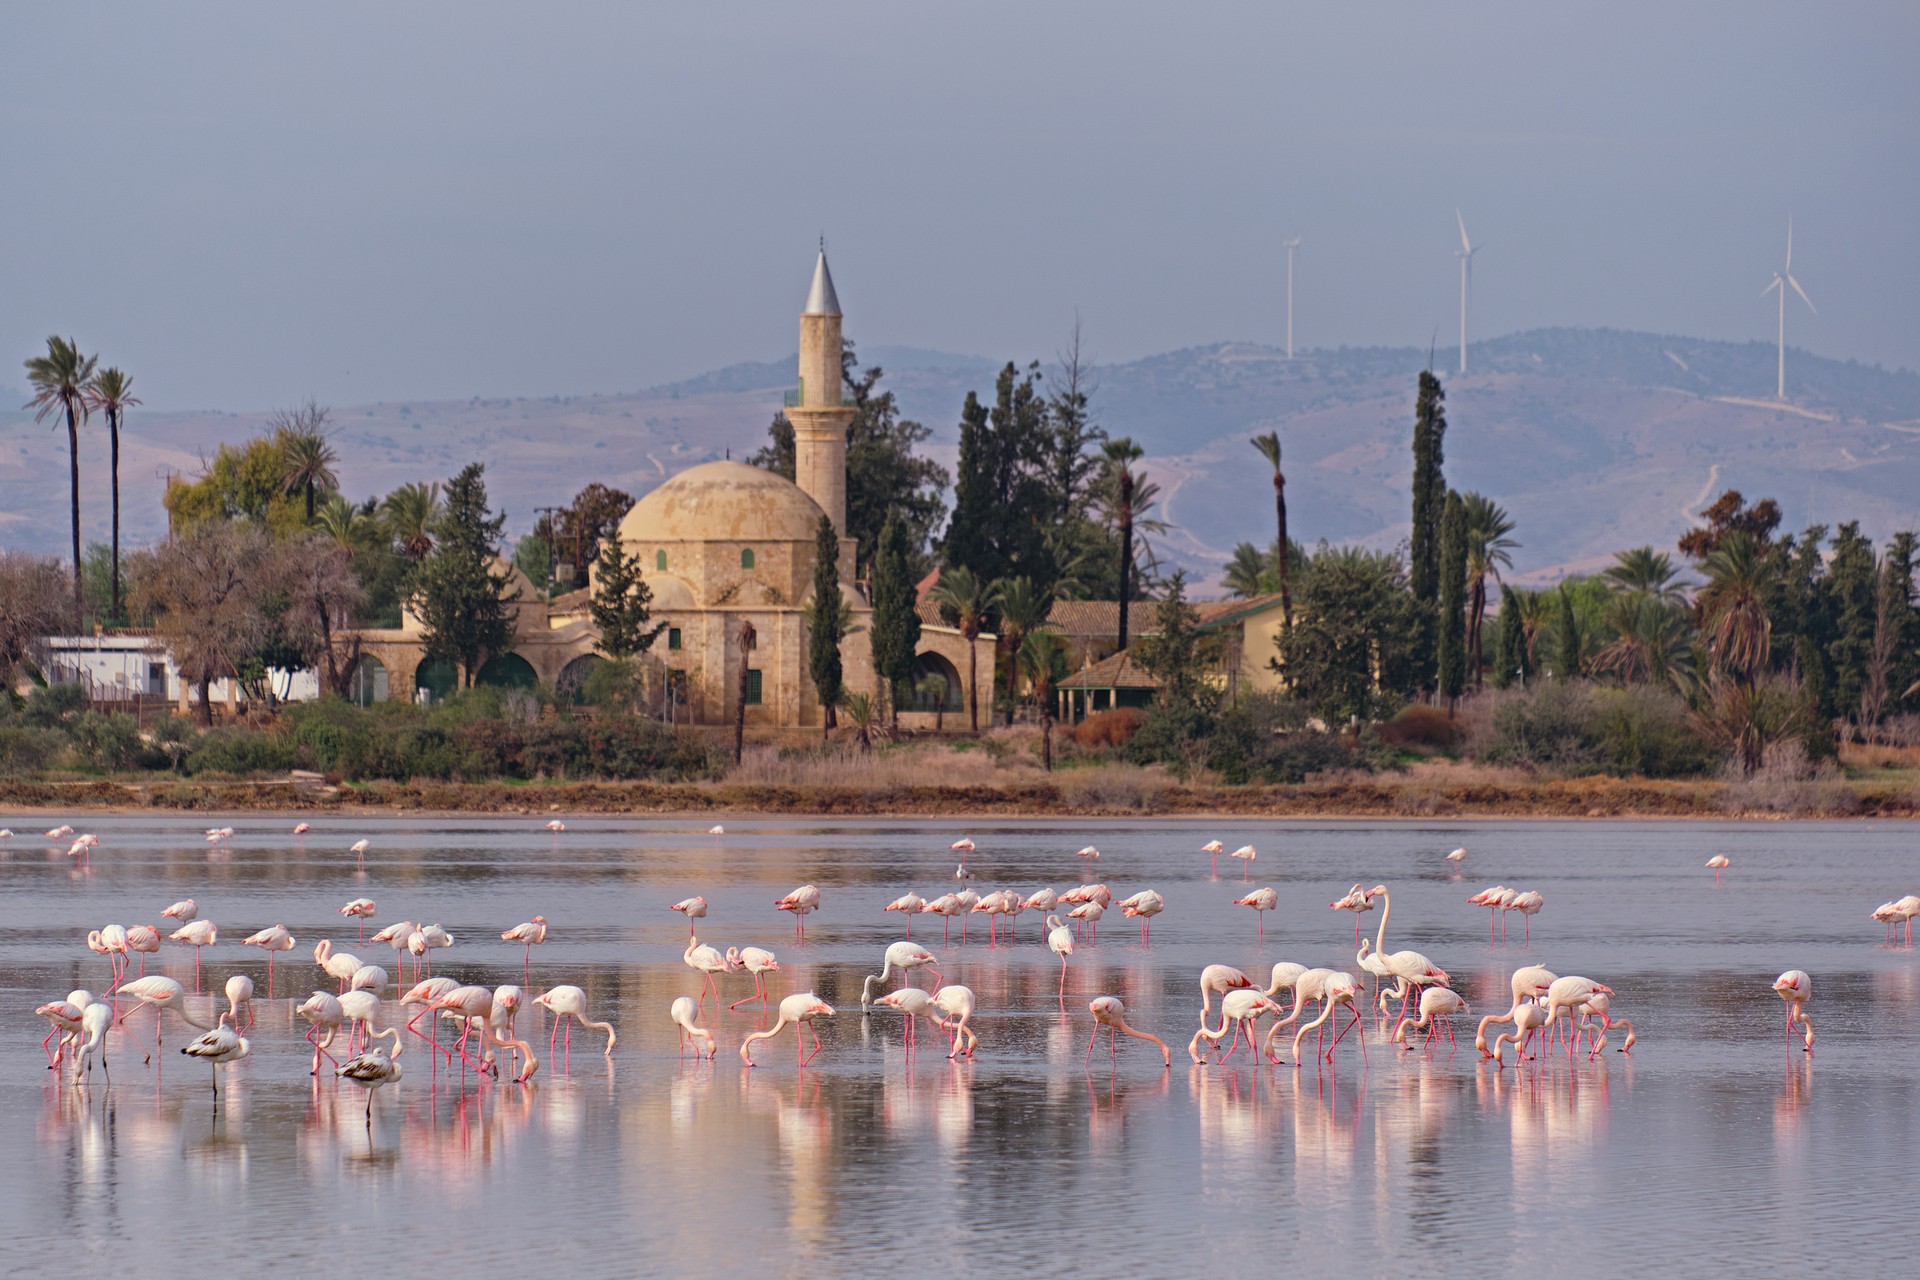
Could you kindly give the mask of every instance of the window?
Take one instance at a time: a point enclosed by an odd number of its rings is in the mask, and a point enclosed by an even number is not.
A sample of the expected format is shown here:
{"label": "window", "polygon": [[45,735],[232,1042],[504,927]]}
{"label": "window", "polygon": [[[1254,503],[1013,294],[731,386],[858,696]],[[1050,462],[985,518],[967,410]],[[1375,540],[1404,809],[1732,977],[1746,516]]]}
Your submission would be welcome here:
{"label": "window", "polygon": [[680,650],[682,646],[682,633],[679,627],[670,627],[667,634],[669,650]]}
{"label": "window", "polygon": [[747,672],[746,704],[750,706],[762,705],[762,671],[750,668]]}
{"label": "window", "polygon": [[656,552],[655,561],[655,567],[657,572],[663,572],[667,570],[667,552],[663,549]]}
{"label": "window", "polygon": [[750,548],[743,548],[740,557],[741,569],[750,570],[755,567],[755,552]]}

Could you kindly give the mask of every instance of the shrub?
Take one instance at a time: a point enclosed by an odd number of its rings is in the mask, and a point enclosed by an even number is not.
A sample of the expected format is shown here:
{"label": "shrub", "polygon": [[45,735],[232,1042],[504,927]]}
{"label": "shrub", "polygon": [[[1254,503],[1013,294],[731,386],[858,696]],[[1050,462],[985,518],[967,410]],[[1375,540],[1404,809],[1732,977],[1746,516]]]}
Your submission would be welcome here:
{"label": "shrub", "polygon": [[0,725],[0,776],[19,776],[44,771],[66,751],[67,743],[65,736],[54,730],[16,723]]}
{"label": "shrub", "polygon": [[53,684],[34,687],[28,694],[21,711],[21,721],[32,727],[46,729],[60,728],[78,717],[86,708],[86,693],[82,686],[75,684]]}
{"label": "shrub", "polygon": [[1845,782],[1838,767],[1828,760],[1810,757],[1800,742],[1789,739],[1767,750],[1762,765],[1750,774],[1741,774],[1738,761],[1729,761],[1726,767],[1733,780],[1720,797],[1723,808],[1735,813],[1763,812],[1794,816],[1844,816],[1856,812],[1862,803],[1857,793]]}
{"label": "shrub", "polygon": [[1596,702],[1596,727],[1604,770],[1617,776],[1638,775],[1653,778],[1697,776],[1719,767],[1724,755],[1704,736],[1683,700],[1669,690],[1650,686],[1636,686],[1623,689],[1599,691]]}
{"label": "shrub", "polygon": [[1380,739],[1389,746],[1447,751],[1455,747],[1463,735],[1463,725],[1442,708],[1424,704],[1411,704],[1377,728]]}
{"label": "shrub", "polygon": [[123,770],[145,762],[149,753],[141,739],[137,723],[133,717],[123,714],[105,714],[88,711],[77,716],[68,732],[78,754],[90,764],[110,770]]}
{"label": "shrub", "polygon": [[1489,763],[1518,765],[1573,773],[1592,772],[1602,761],[1603,745],[1600,738],[1593,690],[1586,682],[1574,680],[1545,680],[1525,689],[1486,695],[1492,702],[1491,714],[1475,737],[1473,755]]}
{"label": "shrub", "polygon": [[258,773],[284,773],[297,766],[297,745],[282,735],[247,729],[227,729],[206,733],[184,763],[188,774],[218,773],[240,777]]}
{"label": "shrub", "polygon": [[1107,711],[1097,712],[1069,730],[1069,735],[1077,745],[1090,748],[1103,746],[1122,747],[1137,733],[1144,719],[1143,713],[1137,708],[1119,708]]}
{"label": "shrub", "polygon": [[1365,765],[1369,762],[1357,758],[1337,734],[1306,728],[1310,715],[1304,703],[1284,694],[1252,694],[1221,713],[1206,746],[1206,762],[1229,786],[1256,782],[1297,784],[1313,773]]}

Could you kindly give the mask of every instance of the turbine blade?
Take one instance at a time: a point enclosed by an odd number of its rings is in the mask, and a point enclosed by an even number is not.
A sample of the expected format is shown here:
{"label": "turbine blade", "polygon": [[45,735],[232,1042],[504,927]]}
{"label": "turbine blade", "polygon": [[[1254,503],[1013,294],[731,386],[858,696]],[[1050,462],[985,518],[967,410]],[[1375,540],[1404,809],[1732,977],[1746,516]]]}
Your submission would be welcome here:
{"label": "turbine blade", "polygon": [[1812,312],[1818,315],[1817,310],[1804,290],[1796,279],[1789,275],[1785,278],[1793,289],[1803,300]]}
{"label": "turbine blade", "polygon": [[1763,298],[1770,294],[1776,289],[1781,287],[1781,277],[1776,275],[1772,283],[1764,289],[1760,297]]}
{"label": "turbine blade", "polygon": [[1457,206],[1456,213],[1464,252],[1470,254],[1473,250],[1473,246],[1469,240],[1462,213]]}

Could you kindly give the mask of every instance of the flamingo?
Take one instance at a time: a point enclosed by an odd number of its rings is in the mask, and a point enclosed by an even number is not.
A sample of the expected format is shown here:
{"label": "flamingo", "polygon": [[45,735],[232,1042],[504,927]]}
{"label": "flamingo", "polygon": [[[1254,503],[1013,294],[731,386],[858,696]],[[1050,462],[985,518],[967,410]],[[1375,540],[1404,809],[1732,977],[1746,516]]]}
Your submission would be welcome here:
{"label": "flamingo", "polygon": [[1059,990],[1059,998],[1064,1002],[1064,984],[1066,979],[1068,958],[1074,951],[1074,941],[1071,929],[1056,915],[1048,915],[1045,921],[1047,929],[1047,944],[1050,950],[1060,957],[1061,967]]}
{"label": "flamingo", "polygon": [[419,931],[426,949],[446,948],[455,945],[455,939],[438,923],[421,925]]}
{"label": "flamingo", "polygon": [[1543,908],[1544,898],[1539,892],[1530,890],[1518,894],[1514,897],[1508,909],[1520,912],[1525,922],[1523,937],[1523,945],[1530,944],[1530,919]]}
{"label": "flamingo", "polygon": [[389,1034],[394,1037],[391,1054],[377,1046],[352,1058],[336,1068],[336,1076],[349,1081],[367,1090],[366,1124],[370,1135],[372,1102],[375,1091],[384,1086],[399,1081],[404,1071],[397,1059],[403,1050],[398,1030],[390,1028],[378,1034],[383,1036]]}
{"label": "flamingo", "polygon": [[430,1028],[434,1034],[418,1032],[416,1025],[420,1018],[429,1015],[437,1002],[458,989],[459,984],[449,977],[426,978],[417,983],[402,996],[399,1002],[402,1008],[418,1004],[423,1008],[408,1021],[407,1028],[437,1048],[437,1023],[430,1021]]}
{"label": "flamingo", "polygon": [[1140,919],[1143,945],[1149,942],[1149,926],[1151,918],[1164,910],[1165,904],[1163,897],[1155,891],[1150,889],[1141,891],[1118,903],[1125,916]]}
{"label": "flamingo", "polygon": [[[43,1051],[48,1055],[49,1069],[57,1069],[64,1060],[69,1042],[83,1030],[85,1011],[95,1005],[90,992],[78,991],[69,994],[67,999],[45,1003],[35,1009],[36,1016],[47,1018],[52,1025],[47,1037],[43,1041]],[[56,1035],[61,1038],[57,1049],[50,1047]],[[84,1000],[76,1000],[74,996],[85,996]]]}
{"label": "flamingo", "polygon": [[[214,1030],[213,1026],[200,1021],[191,1015],[186,1008],[184,988],[175,980],[159,975],[154,975],[137,979],[120,987],[120,994],[135,999],[143,1006],[156,1009],[156,1051],[161,1043],[161,1013],[170,1009],[190,1025],[203,1031]],[[120,1019],[124,1023],[124,1013]]]}
{"label": "flamingo", "polygon": [[349,1033],[348,1052],[353,1053],[357,1042],[364,1043],[371,1048],[374,1023],[379,1014],[382,1003],[380,997],[372,992],[356,988],[340,995],[338,1001]]}
{"label": "flamingo", "polygon": [[1243,880],[1250,879],[1250,866],[1258,855],[1253,845],[1247,844],[1233,850],[1229,856],[1243,861]]}
{"label": "flamingo", "polygon": [[1068,914],[1068,918],[1082,922],[1087,930],[1087,935],[1090,939],[1097,938],[1097,924],[1104,914],[1105,906],[1097,900],[1088,900],[1073,908]]}
{"label": "flamingo", "polygon": [[[968,1026],[977,1004],[975,994],[969,987],[958,984],[947,984],[932,994],[933,1005],[947,1015],[948,1020],[945,1025],[951,1030],[950,1060],[962,1054],[971,1060],[978,1041],[977,1035]],[[963,1037],[965,1041],[965,1049],[961,1048]]]}
{"label": "flamingo", "polygon": [[493,1002],[493,990],[479,985],[465,985],[456,987],[429,1004],[428,1008],[435,1016],[451,1016],[460,1024],[461,1032],[454,1046],[454,1052],[460,1056],[464,1065],[471,1062],[478,1071],[485,1071],[490,1065],[485,1057],[476,1060],[467,1052],[466,1045],[478,1029],[483,1056],[490,1041],[489,1031]]}
{"label": "flamingo", "polygon": [[349,846],[348,851],[356,855],[358,869],[364,870],[364,855],[370,848],[370,839],[362,838]]}
{"label": "flamingo", "polygon": [[959,852],[962,856],[961,861],[963,866],[967,855],[973,852],[977,847],[971,837],[964,836],[948,846],[951,851]]}
{"label": "flamingo", "polygon": [[494,989],[492,1010],[489,1019],[492,1028],[510,1043],[514,1037],[518,1013],[525,1001],[525,993],[519,985],[503,984]]}
{"label": "flamingo", "polygon": [[714,947],[700,944],[697,937],[691,937],[683,955],[683,964],[703,974],[703,985],[697,1003],[703,1004],[707,991],[712,990],[718,1006],[719,994],[713,975],[731,971],[727,958]]}
{"label": "flamingo", "polygon": [[731,969],[744,969],[754,976],[755,990],[753,994],[729,1005],[729,1011],[756,998],[760,1000],[764,1008],[769,997],[765,984],[765,973],[780,971],[780,966],[774,952],[751,946],[742,949],[729,948],[725,956]]}
{"label": "flamingo", "polygon": [[821,891],[811,883],[799,887],[775,902],[776,909],[792,912],[795,916],[796,934],[799,941],[804,942],[804,920],[806,915],[819,909],[821,901]]}
{"label": "flamingo", "polygon": [[1450,1019],[1453,1014],[1470,1015],[1471,1011],[1464,999],[1450,989],[1442,987],[1427,987],[1421,993],[1418,1020],[1411,1020],[1403,1014],[1396,1024],[1392,1037],[1395,1042],[1405,1043],[1408,1050],[1412,1051],[1414,1047],[1407,1039],[1406,1031],[1410,1025],[1415,1030],[1426,1030],[1429,1043],[1438,1029],[1433,1024],[1436,1018],[1441,1019],[1450,1044],[1457,1044]]}
{"label": "flamingo", "polygon": [[1514,1022],[1521,1005],[1543,1000],[1558,976],[1550,971],[1540,966],[1527,966],[1515,970],[1511,977],[1512,1005],[1506,1013],[1487,1015],[1481,1019],[1476,1032],[1475,1045],[1483,1056],[1491,1056],[1484,1034],[1490,1024]]}
{"label": "flamingo", "polygon": [[129,952],[140,954],[140,972],[143,977],[146,956],[159,952],[162,937],[154,926],[142,924],[128,927],[126,931],[126,944]]}
{"label": "flamingo", "polygon": [[314,954],[315,964],[339,982],[341,991],[345,992],[347,982],[365,963],[351,953],[335,952],[330,941],[324,939],[315,945]]}
{"label": "flamingo", "polygon": [[218,1066],[245,1058],[250,1052],[250,1042],[227,1026],[229,1015],[224,1013],[219,1017],[219,1025],[201,1035],[181,1049],[181,1053],[209,1063],[212,1070],[212,1091],[217,1100]]}
{"label": "flamingo", "polygon": [[706,917],[708,909],[708,902],[702,895],[685,899],[670,906],[670,910],[683,913],[688,921],[690,938],[694,932],[694,920]]}
{"label": "flamingo", "polygon": [[1464,860],[1467,855],[1467,849],[1464,847],[1459,847],[1450,852],[1446,855],[1446,859],[1451,862],[1458,863]]}
{"label": "flamingo", "polygon": [[971,913],[981,900],[980,895],[968,888],[963,888],[952,895],[959,909],[958,916],[961,920],[963,932],[962,937],[963,944],[967,941],[968,925]]}
{"label": "flamingo", "polygon": [[1088,845],[1077,851],[1076,856],[1089,861],[1096,860],[1101,856],[1100,851],[1094,845]]}
{"label": "flamingo", "polygon": [[834,1015],[836,1010],[811,992],[788,995],[778,1007],[778,1018],[771,1029],[746,1035],[740,1048],[741,1060],[749,1067],[755,1066],[750,1053],[750,1046],[757,1041],[776,1037],[783,1028],[790,1024],[795,1026],[796,1041],[800,1041],[802,1027],[813,1032],[816,1046],[812,1054],[805,1054],[802,1046],[797,1046],[797,1065],[803,1069],[821,1051],[821,1044],[813,1022],[817,1017]]}
{"label": "flamingo", "polygon": [[935,1007],[932,993],[914,987],[904,987],[896,991],[887,993],[875,1000],[873,1004],[900,1011],[905,1015],[904,1028],[904,1051],[910,1056],[915,1052],[915,1020],[923,1015],[937,1027],[944,1027]]}
{"label": "flamingo", "polygon": [[349,994],[353,991],[368,991],[377,993],[389,983],[390,976],[387,970],[376,964],[365,964],[352,975],[348,982]]}
{"label": "flamingo", "polygon": [[1610,1032],[1616,1027],[1625,1027],[1627,1032],[1626,1039],[1617,1051],[1630,1054],[1632,1046],[1637,1042],[1637,1036],[1631,1019],[1612,1017],[1611,1012],[1611,996],[1596,992],[1588,1001],[1587,1010],[1601,1019],[1601,1032],[1588,1056],[1590,1062],[1604,1050]]}
{"label": "flamingo", "polygon": [[1203,1027],[1211,1011],[1211,997],[1217,993],[1224,993],[1234,990],[1251,988],[1253,984],[1251,978],[1241,970],[1224,964],[1210,964],[1201,971],[1200,984],[1203,1000],[1201,1023]]}
{"label": "flamingo", "polygon": [[291,832],[297,837],[303,837],[312,830],[309,823],[303,821],[296,824]]}
{"label": "flamingo", "polygon": [[885,984],[895,970],[905,973],[917,968],[926,967],[933,973],[936,991],[943,980],[937,968],[937,960],[931,952],[915,943],[902,940],[888,945],[883,956],[883,967],[881,973],[868,975],[863,982],[861,1002],[863,1010],[874,1002],[874,991]]}
{"label": "flamingo", "polygon": [[277,924],[253,934],[243,940],[242,945],[252,945],[261,947],[268,957],[269,999],[272,995],[274,953],[293,950],[296,944],[295,936],[283,925]]}
{"label": "flamingo", "polygon": [[566,831],[566,826],[564,822],[558,819],[548,820],[544,825],[545,829],[556,834]]}
{"label": "flamingo", "polygon": [[1072,905],[1096,902],[1104,909],[1112,903],[1112,895],[1106,884],[1083,884],[1058,895],[1057,904]]}
{"label": "flamingo", "polygon": [[1731,864],[1729,858],[1723,854],[1716,854],[1708,859],[1705,864],[1706,868],[1715,870],[1715,882],[1718,886],[1721,882],[1721,872]]}
{"label": "flamingo", "polygon": [[179,920],[183,922],[197,918],[197,904],[194,899],[190,898],[173,903],[160,913],[162,918],[170,918]]}
{"label": "flamingo", "polygon": [[1355,942],[1356,947],[1360,939],[1360,926],[1359,917],[1362,913],[1372,910],[1372,903],[1366,894],[1362,885],[1356,883],[1343,898],[1329,903],[1329,908],[1347,910],[1354,914]]}
{"label": "flamingo", "polygon": [[[1313,1022],[1301,1024],[1296,1031],[1293,1043],[1294,1066],[1300,1067],[1300,1044],[1306,1032],[1319,1026],[1328,1020],[1336,1006],[1343,1004],[1347,1006],[1353,1018],[1346,1028],[1337,1033],[1325,1053],[1326,1060],[1331,1062],[1340,1039],[1360,1022],[1360,1017],[1355,1002],[1356,985],[1350,974],[1336,973],[1326,982],[1320,1013]],[[1358,1038],[1365,1060],[1366,1050],[1364,1031]]]}
{"label": "flamingo", "polygon": [[1905,923],[1905,937],[1906,945],[1912,947],[1912,922],[1915,916],[1920,914],[1920,895],[1909,894],[1895,901],[1892,905],[1900,914]]}
{"label": "flamingo", "polygon": [[988,914],[990,923],[990,942],[997,943],[997,921],[1000,916],[1012,916],[1020,910],[1020,899],[1018,894],[1010,890],[999,890],[987,894],[972,905],[972,912]]}
{"label": "flamingo", "polygon": [[515,926],[503,932],[500,936],[503,941],[519,941],[524,944],[523,967],[523,976],[530,976],[530,951],[532,945],[543,944],[546,938],[548,923],[544,916],[536,915],[531,920]]}
{"label": "flamingo", "polygon": [[1548,1015],[1537,1003],[1528,1002],[1517,1006],[1513,1011],[1514,1030],[1495,1037],[1492,1056],[1498,1067],[1504,1067],[1504,1046],[1509,1043],[1515,1044],[1518,1060],[1525,1060],[1527,1056],[1524,1050],[1524,1042],[1541,1029]]}
{"label": "flamingo", "polygon": [[113,986],[117,987],[124,978],[129,956],[128,932],[124,927],[116,924],[104,925],[99,934],[101,951],[110,957],[114,975]]}
{"label": "flamingo", "polygon": [[679,1029],[679,1038],[682,1054],[690,1041],[695,1042],[695,1055],[699,1056],[698,1040],[704,1040],[707,1047],[706,1056],[711,1059],[717,1054],[717,1045],[711,1032],[697,1024],[697,1005],[690,997],[680,996],[671,1001],[669,1016]]}
{"label": "flamingo", "polygon": [[[1552,1024],[1564,1017],[1568,1018],[1584,1009],[1591,996],[1597,992],[1612,996],[1611,989],[1590,979],[1578,976],[1564,976],[1550,984],[1545,1001],[1546,1017],[1544,1027],[1550,1039]],[[1572,1052],[1573,1039],[1570,1032],[1568,1042],[1570,1057]]]}
{"label": "flamingo", "polygon": [[1890,901],[1880,905],[1871,912],[1869,918],[1884,925],[1883,944],[1890,947],[1894,944],[1894,924],[1902,919],[1902,914],[1895,902]]}
{"label": "flamingo", "polygon": [[[338,1062],[328,1050],[335,1035],[346,1019],[339,998],[330,993],[316,991],[294,1010],[310,1025],[305,1039],[315,1048],[310,1073],[317,1076],[320,1058],[324,1055],[337,1066]],[[324,1039],[317,1038],[323,1029],[326,1033]]]}
{"label": "flamingo", "polygon": [[[368,941],[389,944],[395,952],[396,970],[404,974],[405,970],[404,958],[412,953],[411,946],[412,937],[418,932],[418,927],[413,921],[399,921],[384,927],[376,932]],[[425,954],[423,942],[420,954]]]}
{"label": "flamingo", "polygon": [[954,916],[963,914],[967,909],[955,894],[945,894],[925,902],[920,909],[921,913],[939,914],[943,916],[943,943],[950,941],[950,928],[951,920]]}
{"label": "flamingo", "polygon": [[1264,993],[1270,997],[1276,997],[1280,992],[1292,989],[1302,975],[1308,971],[1308,967],[1294,962],[1282,962],[1274,963],[1271,971],[1270,984]]}
{"label": "flamingo", "polygon": [[1258,1054],[1254,1047],[1253,1028],[1258,1019],[1268,1013],[1280,1014],[1281,1007],[1261,992],[1250,987],[1226,992],[1221,1003],[1222,1022],[1218,1029],[1210,1029],[1203,1024],[1195,1033],[1188,1046],[1190,1056],[1195,1063],[1207,1063],[1209,1057],[1198,1048],[1203,1038],[1216,1049],[1221,1039],[1232,1036],[1226,1054],[1219,1060],[1224,1063],[1237,1048],[1239,1040],[1244,1036],[1252,1053]]}
{"label": "flamingo", "polygon": [[1812,995],[1811,978],[1803,971],[1791,970],[1782,973],[1772,984],[1772,988],[1787,1005],[1786,1030],[1787,1044],[1791,1044],[1795,1021],[1800,1022],[1804,1028],[1804,1051],[1812,1054],[1815,1036],[1813,1027],[1805,1008]]}
{"label": "flamingo", "polygon": [[1327,989],[1335,978],[1349,976],[1332,969],[1310,968],[1295,976],[1293,984],[1294,1002],[1292,1009],[1270,1028],[1262,1047],[1264,1056],[1271,1062],[1281,1061],[1273,1050],[1274,1042],[1285,1027],[1296,1024],[1307,1002],[1324,1003],[1327,997]]}
{"label": "flamingo", "polygon": [[0,839],[9,839],[14,838],[14,833],[11,829],[5,828],[0,828]]}
{"label": "flamingo", "polygon": [[910,937],[912,915],[920,911],[927,901],[916,893],[910,890],[886,906],[883,910],[903,912],[905,918],[907,935]]}
{"label": "flamingo", "polygon": [[81,1027],[83,1038],[75,1071],[76,1081],[84,1073],[89,1079],[94,1052],[99,1052],[102,1067],[110,1085],[105,1048],[105,1038],[114,1018],[111,1005],[100,1002],[89,1005],[81,1011]]}
{"label": "flamingo", "polygon": [[1021,901],[1021,910],[1033,910],[1044,914],[1053,911],[1059,901],[1059,895],[1050,887],[1040,890]]}
{"label": "flamingo", "polygon": [[200,979],[200,957],[202,948],[217,943],[217,928],[212,921],[204,919],[194,919],[169,935],[168,940],[182,942],[195,948],[195,989],[198,990]]}
{"label": "flamingo", "polygon": [[233,974],[227,981],[224,987],[232,1023],[237,1029],[241,1024],[240,1012],[242,1005],[246,1006],[246,1025],[251,1026],[255,1020],[252,1005],[254,985],[250,978],[242,974]]}
{"label": "flamingo", "polygon": [[1124,1001],[1120,997],[1108,995],[1095,998],[1089,1004],[1089,1010],[1095,1021],[1095,1028],[1088,1045],[1087,1062],[1090,1063],[1091,1053],[1099,1031],[1103,1026],[1110,1030],[1110,1052],[1117,1063],[1117,1036],[1123,1034],[1155,1044],[1163,1052],[1163,1067],[1170,1067],[1171,1055],[1167,1044],[1158,1037],[1130,1026],[1126,1021]]}
{"label": "flamingo", "polygon": [[1199,851],[1211,854],[1210,874],[1213,878],[1217,878],[1217,859],[1220,853],[1224,851],[1224,845],[1220,840],[1216,839],[1208,842],[1202,846]]}
{"label": "flamingo", "polygon": [[1501,910],[1502,896],[1512,891],[1501,885],[1496,885],[1468,897],[1466,901],[1468,905],[1485,907],[1489,909],[1489,935],[1490,945],[1495,939],[1495,923]]}
{"label": "flamingo", "polygon": [[[1382,918],[1373,948],[1386,968],[1387,975],[1398,979],[1406,997],[1402,1007],[1411,1003],[1412,988],[1435,984],[1445,986],[1450,984],[1450,977],[1430,961],[1424,954],[1409,950],[1387,954],[1384,940],[1391,909],[1390,897],[1385,885],[1377,885],[1368,891],[1368,897],[1380,897],[1383,903]],[[1381,996],[1386,997],[1385,985],[1383,981]],[[1403,994],[1399,989],[1394,994]]]}
{"label": "flamingo", "polygon": [[339,912],[343,917],[356,918],[359,925],[359,941],[365,942],[364,923],[375,915],[377,909],[374,901],[366,898],[357,898],[340,907]]}
{"label": "flamingo", "polygon": [[1264,913],[1277,909],[1278,891],[1271,887],[1263,887],[1234,900],[1232,904],[1251,907],[1255,911],[1258,928],[1257,938],[1261,943],[1264,939]]}
{"label": "flamingo", "polygon": [[47,839],[57,840],[69,837],[74,834],[74,828],[66,824],[61,824],[45,832]]}

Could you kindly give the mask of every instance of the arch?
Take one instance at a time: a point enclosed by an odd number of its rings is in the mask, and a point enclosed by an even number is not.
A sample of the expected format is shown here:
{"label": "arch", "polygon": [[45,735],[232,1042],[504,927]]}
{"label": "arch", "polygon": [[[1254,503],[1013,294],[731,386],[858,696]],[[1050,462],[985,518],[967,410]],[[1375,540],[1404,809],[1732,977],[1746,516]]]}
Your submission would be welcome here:
{"label": "arch", "polygon": [[533,666],[519,654],[511,652],[494,657],[480,668],[475,677],[475,685],[506,689],[533,689],[539,686],[538,676]]}
{"label": "arch", "polygon": [[667,552],[663,549],[656,551],[655,562],[655,568],[656,572],[666,572],[668,565]]}
{"label": "arch", "polygon": [[902,703],[916,710],[932,712],[938,708],[933,693],[922,686],[926,676],[937,674],[945,678],[947,683],[943,709],[947,712],[957,712],[963,710],[963,687],[962,678],[953,663],[937,652],[927,651],[916,655],[911,699]]}
{"label": "arch", "polygon": [[752,548],[742,548],[740,555],[740,562],[742,570],[751,570],[755,568],[755,554]]}
{"label": "arch", "polygon": [[391,693],[391,679],[389,670],[379,658],[371,655],[362,655],[356,663],[349,678],[348,699],[362,708],[389,700]]}
{"label": "arch", "polygon": [[586,682],[596,668],[604,664],[606,659],[594,652],[575,657],[562,668],[555,682],[555,691],[560,700],[577,705],[583,701]]}
{"label": "arch", "polygon": [[425,659],[417,667],[414,676],[415,691],[426,691],[428,701],[437,701],[452,695],[458,689],[458,673],[454,663],[445,659]]}

